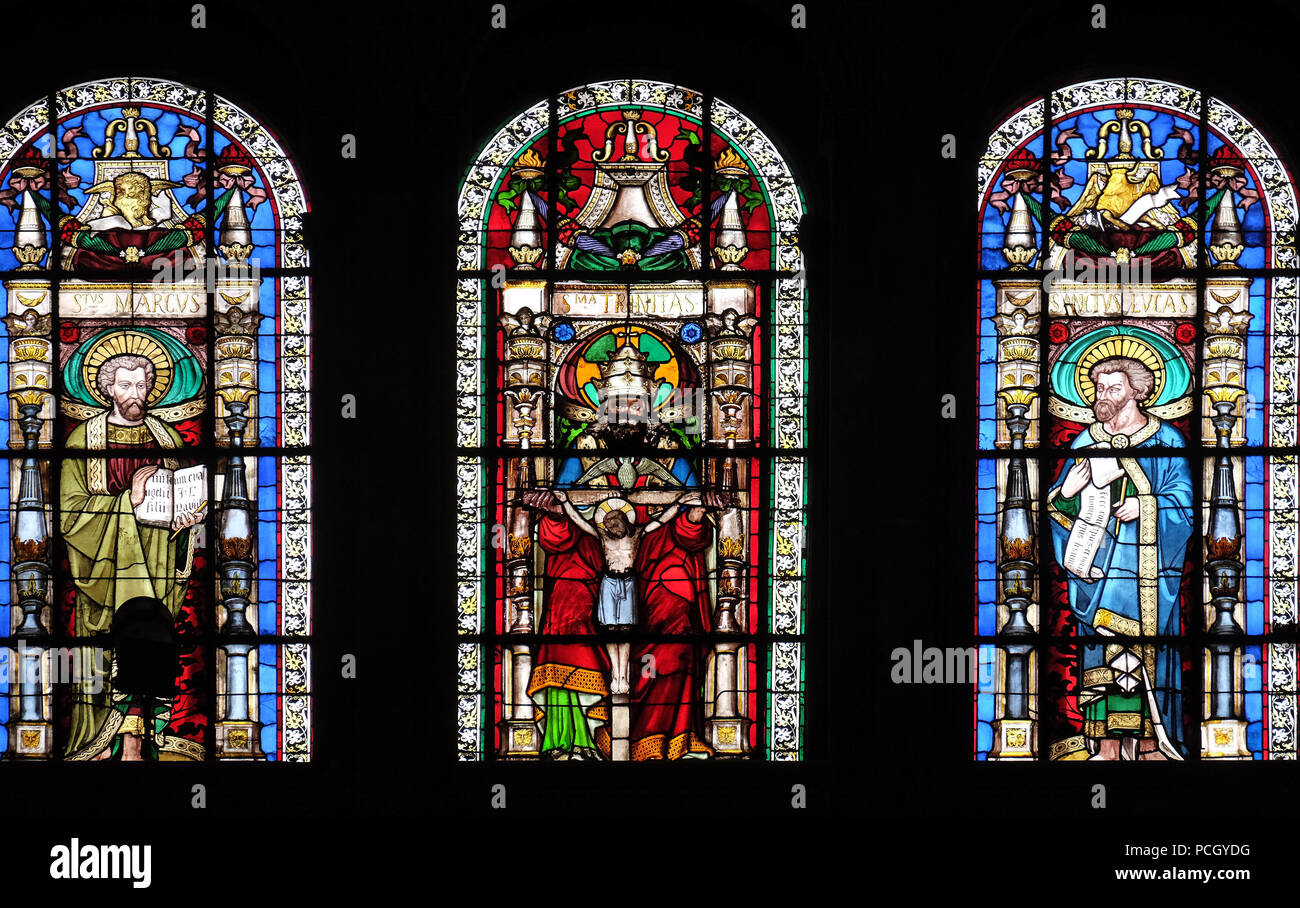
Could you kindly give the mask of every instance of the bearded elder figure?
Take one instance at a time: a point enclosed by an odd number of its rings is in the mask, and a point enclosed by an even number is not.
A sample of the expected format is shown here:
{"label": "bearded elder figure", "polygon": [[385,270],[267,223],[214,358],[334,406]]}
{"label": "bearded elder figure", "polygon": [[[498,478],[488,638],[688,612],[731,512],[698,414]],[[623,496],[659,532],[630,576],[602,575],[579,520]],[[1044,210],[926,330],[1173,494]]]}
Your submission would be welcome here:
{"label": "bearded elder figure", "polygon": [[[579,455],[563,459],[556,474],[556,489],[528,492],[524,501],[541,512],[538,541],[546,553],[541,634],[564,637],[541,644],[527,692],[539,708],[543,729],[542,754],[549,759],[610,759],[611,749],[609,695],[628,693],[631,718],[628,753],[631,760],[703,758],[713,755],[704,738],[700,692],[704,656],[698,636],[712,629],[704,552],[713,541],[713,528],[705,513],[726,503],[722,494],[702,491],[693,466],[650,415],[655,386],[644,355],[627,343],[600,365],[601,412],[575,440]],[[586,516],[576,512],[565,496],[569,490],[610,490],[612,496]],[[673,504],[660,509],[635,502],[637,490],[678,490]],[[623,640],[624,620],[660,639]],[[609,508],[618,501],[626,511]],[[639,670],[653,664],[653,673]],[[642,449],[648,454],[623,454]]]}
{"label": "bearded elder figure", "polygon": [[[1192,473],[1186,457],[1167,450],[1186,448],[1180,431],[1142,408],[1154,391],[1155,376],[1147,366],[1133,358],[1114,357],[1097,362],[1089,372],[1096,391],[1095,421],[1071,442],[1077,455],[1063,466],[1049,492],[1047,504],[1056,561],[1066,567],[1070,611],[1076,620],[1080,654],[1078,704],[1083,721],[1083,750],[1074,758],[1181,760],[1186,753],[1181,712],[1181,654],[1176,642],[1181,630],[1179,594],[1194,519]],[[1104,532],[1090,564],[1081,565],[1070,550],[1072,533],[1083,509],[1102,495]]]}
{"label": "bearded elder figure", "polygon": [[[76,427],[66,440],[68,449],[86,449],[86,457],[71,455],[62,464],[60,492],[60,524],[76,594],[75,633],[80,638],[110,631],[116,609],[138,596],[162,601],[174,619],[182,605],[193,562],[195,532],[189,529],[205,517],[204,507],[164,528],[138,523],[135,510],[145,499],[145,484],[160,467],[176,470],[180,465],[174,454],[183,441],[174,428],[148,413],[148,398],[155,381],[154,363],[147,357],[122,353],[105,360],[94,379],[100,392],[112,405]],[[159,738],[170,717],[170,704],[152,701],[147,708],[140,698],[114,691],[100,679],[110,678],[112,652],[82,646],[66,754],[69,760],[203,759],[202,746],[174,736]],[[141,744],[153,739],[152,753]],[[147,736],[145,722],[154,723]]]}

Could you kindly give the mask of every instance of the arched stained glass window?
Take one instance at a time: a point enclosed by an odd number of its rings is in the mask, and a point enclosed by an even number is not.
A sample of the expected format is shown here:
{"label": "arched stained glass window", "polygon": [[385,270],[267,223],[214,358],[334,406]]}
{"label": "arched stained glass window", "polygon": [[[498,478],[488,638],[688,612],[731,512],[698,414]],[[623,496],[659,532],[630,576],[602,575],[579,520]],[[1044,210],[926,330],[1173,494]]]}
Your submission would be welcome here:
{"label": "arched stained glass window", "polygon": [[807,495],[805,397],[807,296],[797,230],[805,208],[798,188],[775,146],[753,122],[722,100],[681,86],[632,79],[585,85],[535,104],[501,128],[470,166],[459,197],[457,310],[458,468],[458,753],[461,759],[604,759],[618,761],[691,758],[802,759],[805,617],[803,544]]}
{"label": "arched stained glass window", "polygon": [[309,261],[301,233],[307,196],[279,139],[239,106],[210,92],[163,79],[108,78],[51,91],[0,126],[0,273],[7,302],[0,337],[5,463],[0,473],[1,633],[6,661],[0,688],[0,750],[5,760],[308,760],[311,756],[311,591],[309,363]]}
{"label": "arched stained glass window", "polygon": [[1109,78],[1070,85],[1015,112],[992,133],[979,173],[978,311],[979,343],[978,510],[975,626],[983,671],[975,697],[975,757],[1006,760],[1231,760],[1296,759],[1296,392],[1297,210],[1292,177],[1261,131],[1223,101],[1188,87],[1151,79]]}

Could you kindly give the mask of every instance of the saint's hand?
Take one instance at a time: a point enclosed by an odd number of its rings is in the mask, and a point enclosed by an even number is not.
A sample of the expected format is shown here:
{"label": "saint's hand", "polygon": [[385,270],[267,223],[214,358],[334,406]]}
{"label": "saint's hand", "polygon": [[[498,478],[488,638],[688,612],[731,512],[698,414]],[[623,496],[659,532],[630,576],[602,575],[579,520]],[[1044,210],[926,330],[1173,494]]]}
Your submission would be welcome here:
{"label": "saint's hand", "polygon": [[709,491],[702,494],[694,493],[682,499],[683,502],[690,501],[693,506],[688,507],[684,514],[689,522],[699,524],[703,519],[708,509],[724,509],[730,506],[730,493]]}
{"label": "saint's hand", "polygon": [[1078,494],[1091,479],[1090,464],[1086,458],[1080,458],[1069,472],[1061,488],[1061,496],[1068,499]]}
{"label": "saint's hand", "polygon": [[175,533],[193,526],[201,522],[205,518],[207,506],[206,501],[201,507],[187,516],[183,515],[178,515],[173,521],[171,528],[172,532]]}
{"label": "saint's hand", "polygon": [[145,485],[148,480],[158,469],[158,465],[150,465],[139,468],[132,476],[130,501],[133,507],[138,507],[145,500]]}
{"label": "saint's hand", "polygon": [[1115,517],[1121,522],[1130,522],[1137,519],[1139,515],[1139,504],[1137,499],[1129,497],[1115,507]]}
{"label": "saint's hand", "polygon": [[525,493],[524,498],[525,505],[557,515],[563,512],[563,508],[558,498],[549,490],[536,490]]}

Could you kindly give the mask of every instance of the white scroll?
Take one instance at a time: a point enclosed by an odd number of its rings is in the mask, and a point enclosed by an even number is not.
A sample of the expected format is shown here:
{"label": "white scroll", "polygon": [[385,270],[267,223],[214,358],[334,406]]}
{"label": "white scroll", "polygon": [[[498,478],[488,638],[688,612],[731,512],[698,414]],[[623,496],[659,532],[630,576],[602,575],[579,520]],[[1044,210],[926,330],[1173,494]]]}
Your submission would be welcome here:
{"label": "white scroll", "polygon": [[1111,515],[1111,499],[1110,484],[1125,473],[1114,457],[1099,457],[1089,459],[1091,479],[1079,493],[1080,510],[1072,526],[1063,557],[1063,564],[1072,574],[1090,581],[1101,579],[1105,574],[1093,562],[1104,538]]}
{"label": "white scroll", "polygon": [[1120,216],[1120,220],[1129,225],[1136,223],[1138,219],[1154,208],[1158,208],[1170,202],[1181,198],[1176,183],[1160,187],[1156,192],[1145,194],[1139,198]]}

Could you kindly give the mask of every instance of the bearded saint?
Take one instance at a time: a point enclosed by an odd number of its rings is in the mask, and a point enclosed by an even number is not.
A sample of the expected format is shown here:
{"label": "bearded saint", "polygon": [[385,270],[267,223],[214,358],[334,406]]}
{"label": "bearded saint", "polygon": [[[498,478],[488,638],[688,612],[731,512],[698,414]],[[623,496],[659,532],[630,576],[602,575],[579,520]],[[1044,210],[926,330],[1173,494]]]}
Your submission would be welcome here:
{"label": "bearded saint", "polygon": [[1194,525],[1192,472],[1185,456],[1143,456],[1143,452],[1186,447],[1181,432],[1138,406],[1152,394],[1155,374],[1139,360],[1115,356],[1093,365],[1090,375],[1096,389],[1095,422],[1076,437],[1071,446],[1081,452],[1055,479],[1047,500],[1056,559],[1062,565],[1084,490],[1093,479],[1089,452],[1100,457],[1115,457],[1123,473],[1108,482],[1111,510],[1103,538],[1092,563],[1100,576],[1081,577],[1067,572],[1069,607],[1076,620],[1081,654],[1081,673],[1077,696],[1083,720],[1083,738],[1071,759],[1181,759],[1184,754],[1181,702],[1181,654],[1177,644],[1142,642],[1149,637],[1178,638],[1181,630],[1180,591],[1188,545]]}
{"label": "bearded saint", "polygon": [[[608,707],[610,660],[596,622],[601,582],[606,567],[599,541],[568,518],[556,496],[546,490],[530,493],[525,500],[544,512],[539,525],[539,544],[547,552],[542,635],[574,635],[575,640],[542,643],[527,692],[538,705],[544,725],[542,753],[555,759],[611,757]],[[705,655],[698,641],[641,641],[632,644],[628,664],[632,667],[630,753],[632,761],[712,756],[702,732],[703,720],[699,692]],[[704,554],[713,539],[703,506],[681,508],[670,521],[646,534],[639,543],[633,568],[641,632],[659,635],[700,635],[712,629]],[[643,354],[626,344],[601,367],[604,411],[577,439],[577,446],[592,454],[605,444],[653,446],[656,433],[650,425],[647,410],[652,388]],[[625,498],[640,488],[700,489],[690,461],[668,450],[660,457],[611,457],[609,470],[585,476],[603,457],[571,457],[562,462],[556,482],[557,488],[611,488]],[[646,505],[634,504],[637,526],[644,526],[655,518]],[[665,449],[672,443],[663,438],[658,445]],[[715,495],[703,499],[716,507]]]}
{"label": "bearded saint", "polygon": [[[173,427],[147,413],[147,400],[155,379],[154,365],[146,356],[120,355],[106,359],[95,378],[100,392],[114,404],[76,427],[69,436],[66,447],[102,453],[63,460],[60,493],[61,529],[75,592],[75,635],[80,638],[111,631],[116,610],[137,596],[162,601],[174,620],[183,603],[193,562],[195,534],[188,529],[203,518],[204,508],[163,528],[138,523],[135,510],[145,499],[145,482],[161,467],[174,470],[181,464],[166,452],[182,447],[182,439]],[[66,754],[69,760],[122,759],[203,759],[203,747],[192,741],[162,734],[170,719],[170,703],[154,703],[148,716],[140,697],[116,692],[102,680],[111,677],[112,653],[82,646]],[[154,738],[152,751],[141,744],[148,737]],[[146,735],[144,722],[153,722],[152,735]],[[105,458],[104,451],[121,452]]]}

